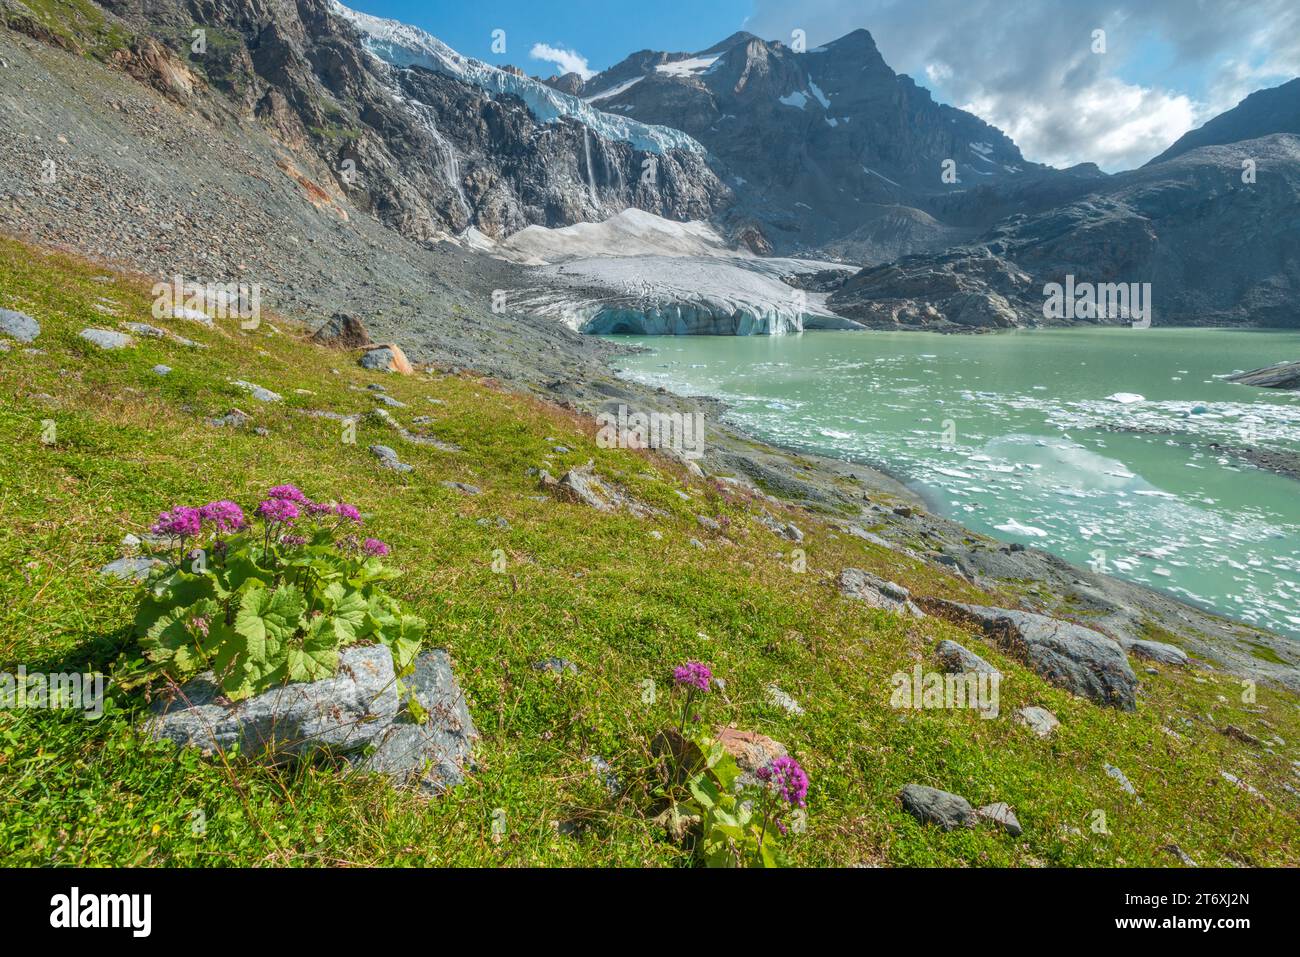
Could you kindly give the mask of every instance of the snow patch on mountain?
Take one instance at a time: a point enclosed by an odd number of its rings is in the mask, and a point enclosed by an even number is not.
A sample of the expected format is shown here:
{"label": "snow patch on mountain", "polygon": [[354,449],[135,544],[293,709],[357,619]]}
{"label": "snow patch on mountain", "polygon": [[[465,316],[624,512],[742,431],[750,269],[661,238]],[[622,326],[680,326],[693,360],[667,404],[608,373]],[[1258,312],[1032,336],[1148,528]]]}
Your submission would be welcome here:
{"label": "snow patch on mountain", "polygon": [[529,226],[496,245],[494,252],[506,259],[530,265],[541,265],[582,258],[646,256],[715,256],[720,258],[753,257],[748,251],[733,250],[711,226],[704,222],[676,222],[636,208],[629,208],[601,223],[581,223],[559,228]]}
{"label": "snow patch on mountain", "polygon": [[566,118],[573,119],[609,140],[627,142],[639,150],[656,153],[678,150],[703,153],[704,149],[694,138],[676,129],[646,124],[598,110],[582,99],[563,93],[535,80],[504,71],[481,61],[462,55],[435,37],[416,27],[352,10],[335,0],[334,13],[353,24],[362,33],[364,46],[370,54],[396,68],[420,67],[450,76],[493,94],[518,96],[540,122],[547,123]]}

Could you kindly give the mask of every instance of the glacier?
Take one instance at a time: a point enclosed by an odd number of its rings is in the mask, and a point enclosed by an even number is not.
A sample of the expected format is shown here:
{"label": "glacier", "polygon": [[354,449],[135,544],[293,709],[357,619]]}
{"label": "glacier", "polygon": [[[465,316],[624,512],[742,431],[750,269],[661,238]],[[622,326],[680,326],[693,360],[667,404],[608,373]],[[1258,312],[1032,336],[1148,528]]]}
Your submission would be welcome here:
{"label": "glacier", "polygon": [[660,154],[674,150],[680,150],[703,154],[706,149],[687,133],[667,127],[641,123],[626,117],[603,112],[581,99],[555,90],[536,80],[504,71],[481,61],[463,55],[420,28],[353,10],[334,0],[333,11],[361,31],[365,48],[371,55],[396,68],[417,66],[452,77],[496,95],[512,95],[521,99],[539,122],[548,123],[567,118],[577,121],[608,140],[626,142],[639,151]]}

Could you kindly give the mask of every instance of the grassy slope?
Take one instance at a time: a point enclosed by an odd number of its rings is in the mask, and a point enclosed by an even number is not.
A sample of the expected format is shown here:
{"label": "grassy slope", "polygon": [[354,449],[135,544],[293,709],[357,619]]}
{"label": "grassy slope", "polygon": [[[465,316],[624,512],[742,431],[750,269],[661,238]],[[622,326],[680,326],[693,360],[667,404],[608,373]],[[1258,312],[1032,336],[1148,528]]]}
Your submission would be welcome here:
{"label": "grassy slope", "polygon": [[[1256,706],[1242,705],[1236,680],[1169,668],[1145,675],[1138,713],[1122,714],[1070,697],[989,648],[978,649],[1007,672],[999,721],[962,711],[897,712],[889,707],[889,675],[926,660],[940,637],[975,642],[941,621],[908,622],[839,597],[830,577],[849,564],[876,570],[924,594],[983,598],[964,583],[793,515],[807,530],[808,573],[791,572],[788,545],[753,520],[758,506],[653,457],[595,447],[589,422],[464,376],[367,374],[345,356],[308,345],[287,323],[245,334],[233,323],[156,322],[211,346],[203,351],[144,338],[131,350],[104,353],[76,337],[81,328],[116,324],[91,306],[103,295],[117,301],[122,319],[152,322],[146,285],[124,277],[101,285],[97,268],[0,239],[0,306],[24,310],[42,321],[41,354],[0,353],[0,435],[9,451],[0,467],[0,670],[106,666],[126,639],[135,587],[103,580],[96,569],[121,554],[120,539],[172,505],[229,497],[249,506],[271,484],[294,481],[311,495],[356,501],[407,574],[396,589],[430,623],[429,642],[449,648],[481,733],[477,769],[456,793],[428,803],[374,779],[321,767],[275,771],[212,760],[141,741],[132,730],[141,701],[129,698],[99,722],[53,711],[0,712],[0,862],[36,864],[688,864],[630,796],[610,799],[585,757],[603,754],[627,783],[647,764],[646,738],[669,720],[668,673],[673,663],[701,658],[727,681],[726,698],[714,694],[707,714],[784,740],[812,775],[808,831],[791,844],[799,864],[1169,865],[1172,840],[1203,864],[1300,864],[1294,770],[1300,726],[1295,699],[1261,687]],[[553,473],[586,460],[671,516],[642,523],[542,497],[526,470],[551,458]],[[896,790],[912,780],[958,792],[979,804],[1001,799],[1015,807],[1026,833],[1015,840],[990,827],[950,835],[919,825],[897,807]],[[409,407],[391,410],[400,421],[433,414],[436,434],[465,448],[459,455],[407,444],[380,425],[363,421],[355,445],[342,443],[339,423],[305,417],[294,409],[366,410],[372,400],[351,388],[380,380]],[[1009,719],[1019,705],[1046,705],[1063,720],[1054,739],[1042,742]],[[1286,742],[1273,756],[1217,733],[1204,716]],[[203,418],[240,406],[273,434],[213,428]],[[389,443],[417,470],[404,477],[378,468],[366,445]],[[248,399],[226,380],[244,378],[280,392],[286,401],[269,407]],[[794,718],[767,703],[764,690],[773,681],[800,700],[808,713]],[[529,667],[551,653],[577,661],[583,673],[561,679]],[[696,526],[695,514],[730,518],[734,547]],[[1101,770],[1108,761],[1127,772],[1144,800],[1140,807]],[[478,498],[441,488],[439,480],[464,480],[485,489]],[[508,838],[491,841],[493,809],[506,809]],[[641,682],[652,677],[662,690],[657,705],[642,704]],[[1263,792],[1254,797],[1222,780],[1224,768]],[[40,444],[41,420],[57,422],[58,444]],[[490,568],[496,548],[509,555],[506,575]],[[1105,811],[1109,834],[1091,831],[1094,810]],[[560,835],[555,821],[581,821],[577,836]],[[160,361],[175,368],[165,379],[149,371]],[[510,530],[476,524],[503,516]],[[575,451],[557,456],[548,435]]]}

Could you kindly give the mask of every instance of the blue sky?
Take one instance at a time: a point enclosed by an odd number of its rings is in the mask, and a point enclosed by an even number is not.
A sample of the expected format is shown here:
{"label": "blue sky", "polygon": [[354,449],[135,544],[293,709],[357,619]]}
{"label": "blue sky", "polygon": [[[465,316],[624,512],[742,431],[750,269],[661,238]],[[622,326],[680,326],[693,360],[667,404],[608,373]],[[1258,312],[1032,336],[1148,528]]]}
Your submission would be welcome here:
{"label": "blue sky", "polygon": [[[931,90],[938,100],[972,111],[1011,136],[1029,159],[1062,167],[1091,160],[1110,172],[1142,164],[1178,138],[1257,89],[1278,84],[1300,74],[1300,0],[492,0],[422,3],[411,0],[350,0],[358,10],[420,26],[463,53],[500,65],[510,63],[541,77],[564,71],[599,72],[640,49],[690,52],[708,47],[739,29],[788,42],[793,29],[804,30],[810,45],[821,44],[863,26],[872,33],[887,63]],[[493,30],[505,30],[505,53],[493,52]],[[1105,30],[1105,53],[1094,51],[1093,32]]]}
{"label": "blue sky", "polygon": [[[527,56],[534,44],[540,43],[579,52],[597,73],[641,49],[692,51],[710,46],[739,29],[752,10],[752,0],[604,0],[488,0],[484,2],[419,2],[415,0],[354,0],[353,5],[366,12],[420,26],[461,52],[498,65],[512,63],[534,74],[548,75],[554,67]],[[492,30],[506,30],[506,54],[492,53]]]}

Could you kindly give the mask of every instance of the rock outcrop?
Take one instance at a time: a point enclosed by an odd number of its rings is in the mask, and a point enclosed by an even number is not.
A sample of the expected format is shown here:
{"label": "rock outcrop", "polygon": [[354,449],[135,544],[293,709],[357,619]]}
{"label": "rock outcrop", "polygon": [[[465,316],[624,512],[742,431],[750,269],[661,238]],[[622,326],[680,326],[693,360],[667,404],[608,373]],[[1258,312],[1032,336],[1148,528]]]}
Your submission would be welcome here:
{"label": "rock outcrop", "polygon": [[381,646],[347,648],[341,653],[337,675],[314,682],[292,683],[234,703],[224,700],[211,672],[183,685],[172,699],[157,703],[143,730],[152,738],[211,751],[228,751],[238,745],[240,756],[275,764],[325,755],[343,759],[362,770],[384,773],[397,784],[414,786],[431,795],[461,782],[477,732],[444,650],[426,652],[417,659],[413,673],[401,681],[412,690],[428,716],[424,724],[415,720],[403,705],[389,650]]}
{"label": "rock outcrop", "polygon": [[1021,659],[1037,673],[1058,686],[1100,704],[1131,711],[1135,708],[1137,680],[1120,645],[1113,640],[1089,628],[1029,612],[964,604],[935,599],[926,602],[933,613],[975,627],[1005,651]]}
{"label": "rock outcrop", "polygon": [[1227,377],[1228,381],[1259,387],[1293,390],[1300,390],[1300,361],[1285,361],[1247,372],[1234,374]]}

